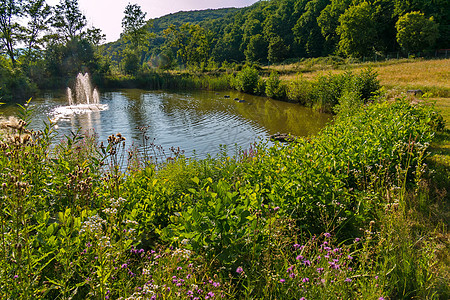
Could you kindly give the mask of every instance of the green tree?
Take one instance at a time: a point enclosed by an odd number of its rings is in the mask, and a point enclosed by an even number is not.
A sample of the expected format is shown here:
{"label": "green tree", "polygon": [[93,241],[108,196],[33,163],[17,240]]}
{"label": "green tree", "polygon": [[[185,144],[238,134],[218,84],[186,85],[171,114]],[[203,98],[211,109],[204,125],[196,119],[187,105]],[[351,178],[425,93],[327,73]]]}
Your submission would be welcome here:
{"label": "green tree", "polygon": [[337,45],[339,41],[339,37],[336,31],[339,24],[339,18],[351,4],[352,0],[332,0],[330,4],[325,7],[320,13],[319,17],[317,19],[318,26],[319,26],[323,37],[324,37],[326,42],[327,52],[330,53],[336,50]]}
{"label": "green tree", "polygon": [[193,25],[186,23],[177,28],[177,27],[173,25],[168,28],[165,33],[168,38],[170,46],[176,49],[178,58],[179,58],[185,66],[204,66],[207,64],[210,57],[213,44],[213,36],[212,32],[198,25]]}
{"label": "green tree", "polygon": [[377,43],[377,25],[374,18],[374,10],[371,4],[367,2],[362,2],[361,4],[350,6],[339,18],[339,25],[337,28],[337,33],[340,37],[339,44],[339,51],[347,56],[353,56],[360,57],[372,54]]}
{"label": "green tree", "polygon": [[427,18],[423,13],[416,11],[408,13],[401,17],[399,19],[396,24],[397,34],[397,41],[402,48],[409,52],[417,52],[425,50],[433,46],[438,38],[439,32],[438,25],[434,21],[433,17]]}
{"label": "green tree", "polygon": [[24,30],[24,42],[26,46],[26,60],[29,61],[35,58],[34,56],[38,53],[37,51],[41,50],[44,43],[46,39],[41,34],[45,31],[49,29],[48,22],[50,21],[51,13],[51,7],[46,4],[45,0],[31,0],[25,5],[25,9],[28,20],[27,26]]}
{"label": "green tree", "polygon": [[122,24],[123,32],[122,36],[126,41],[130,42],[133,49],[140,49],[148,43],[150,36],[149,28],[151,27],[151,23],[145,20],[146,16],[146,13],[144,13],[139,5],[135,4],[128,4],[125,9],[124,13],[125,15],[122,20]]}
{"label": "green tree", "polygon": [[267,54],[268,56],[267,49],[268,45],[264,38],[261,34],[256,34],[250,38],[249,42],[246,49],[245,49],[244,53],[248,62],[262,62],[267,60]]}
{"label": "green tree", "polygon": [[304,8],[304,11],[299,18],[293,29],[294,34],[296,42],[304,49],[304,54],[311,57],[316,57],[322,55],[324,47],[325,40],[322,35],[321,30],[317,22],[317,18],[319,17],[322,10],[329,4],[330,0],[312,0],[307,2]]}
{"label": "green tree", "polygon": [[16,65],[16,46],[20,40],[22,35],[23,29],[19,22],[19,18],[23,15],[23,0],[0,0],[0,49],[6,52],[10,59],[13,67],[17,66]]}
{"label": "green tree", "polygon": [[269,43],[268,50],[268,60],[273,63],[281,62],[282,61],[287,58],[287,55],[289,51],[289,47],[285,42],[282,37],[281,37],[277,35],[272,37]]}
{"label": "green tree", "polygon": [[52,26],[56,29],[57,35],[54,36],[55,39],[60,40],[64,43],[79,37],[82,35],[83,30],[87,24],[87,20],[80,10],[78,4],[78,0],[60,0],[59,4],[54,7],[54,12],[53,16],[51,20]]}

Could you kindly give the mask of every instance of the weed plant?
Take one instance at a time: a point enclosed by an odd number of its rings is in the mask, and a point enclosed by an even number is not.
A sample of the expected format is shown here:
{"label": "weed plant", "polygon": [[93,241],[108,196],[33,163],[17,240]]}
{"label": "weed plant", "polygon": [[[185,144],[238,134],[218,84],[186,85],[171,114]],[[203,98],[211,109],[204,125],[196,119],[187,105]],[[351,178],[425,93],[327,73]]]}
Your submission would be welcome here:
{"label": "weed plant", "polygon": [[[269,299],[379,299],[448,298],[449,294],[439,262],[439,242],[423,227],[411,225],[411,216],[425,216],[426,208],[444,202],[427,188],[429,169],[425,163],[429,144],[442,123],[432,106],[414,106],[401,99],[391,102],[364,104],[350,113],[340,113],[336,121],[315,137],[297,139],[294,143],[269,146],[261,142],[231,157],[224,154],[200,160],[186,158],[178,148],[166,153],[143,134],[143,151],[127,150],[125,137],[118,134],[110,136],[105,144],[99,144],[95,136],[76,133],[54,146],[54,126],[49,123],[42,132],[27,130],[28,109],[25,105],[19,119],[2,120],[0,151],[1,202],[0,211],[0,299]],[[364,88],[360,88],[357,95],[346,94],[349,102],[364,94]],[[447,225],[436,219],[432,230],[439,231]],[[345,74],[352,86],[358,86],[359,79]]]}

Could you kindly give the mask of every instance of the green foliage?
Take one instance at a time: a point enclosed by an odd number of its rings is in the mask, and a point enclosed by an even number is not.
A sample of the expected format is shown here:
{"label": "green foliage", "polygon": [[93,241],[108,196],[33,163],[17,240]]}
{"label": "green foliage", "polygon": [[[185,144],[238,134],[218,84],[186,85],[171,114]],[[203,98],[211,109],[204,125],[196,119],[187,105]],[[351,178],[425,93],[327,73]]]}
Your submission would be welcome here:
{"label": "green foliage", "polygon": [[[363,2],[359,4],[351,6],[339,17],[339,25],[336,30],[340,37],[339,44],[339,51],[345,55],[359,57],[372,54],[377,39],[376,30],[376,24],[373,16],[374,12],[372,6],[367,2]],[[364,31],[360,29],[364,27]]]}
{"label": "green foliage", "polygon": [[198,25],[191,25],[187,23],[177,28],[174,26],[169,27],[165,32],[170,42],[170,46],[173,47],[177,54],[177,56],[185,66],[201,67],[205,68],[209,61],[212,48],[213,37],[212,32],[203,28]]}
{"label": "green foliage", "polygon": [[398,19],[396,24],[397,36],[397,41],[402,48],[409,52],[419,52],[433,47],[439,34],[438,25],[434,21],[433,16],[427,19],[423,13],[415,11],[415,12],[408,13]]}
{"label": "green foliage", "polygon": [[[40,133],[26,129],[30,111],[23,107],[22,120],[12,118],[2,121],[0,137],[0,226],[0,298],[70,299],[135,297],[157,293],[166,297],[190,298],[188,287],[198,294],[234,299],[300,297],[314,298],[339,294],[349,298],[389,298],[448,296],[439,287],[439,276],[428,268],[436,259],[436,241],[421,234],[417,237],[405,219],[424,194],[409,199],[408,192],[421,191],[425,169],[424,158],[440,118],[430,106],[413,106],[403,100],[368,105],[347,115],[343,114],[315,137],[297,139],[295,143],[270,147],[260,143],[230,158],[224,154],[198,161],[179,156],[158,163],[151,157],[156,149],[147,144],[139,151],[128,152],[129,166],[124,165],[123,155],[127,153],[120,135],[109,137],[107,146],[98,146],[95,137],[75,134],[62,143],[52,146],[54,127],[50,124]],[[347,83],[358,80],[347,74],[339,80]]]}
{"label": "green foliage", "polygon": [[84,28],[86,27],[87,23],[87,19],[80,10],[78,4],[78,0],[60,0],[59,4],[55,5],[55,12],[51,20],[52,25],[57,31],[56,39],[66,42],[80,37]]}
{"label": "green foliage", "polygon": [[125,51],[124,52],[124,57],[122,61],[122,65],[124,73],[126,74],[135,75],[139,71],[141,67],[140,62],[140,58],[136,52],[137,51],[133,51],[127,50]]}
{"label": "green foliage", "polygon": [[131,49],[135,51],[140,52],[142,47],[148,44],[148,42],[150,35],[148,28],[151,27],[151,22],[147,22],[145,19],[146,14],[142,11],[140,6],[136,4],[128,4],[125,9],[124,13],[125,15],[122,21],[123,33],[122,37],[126,43],[130,42]]}
{"label": "green foliage", "polygon": [[13,68],[12,64],[8,60],[1,56],[0,57],[0,98],[4,101],[10,102],[10,101],[27,99],[34,95],[37,91],[36,85],[30,81],[30,79],[18,68]]}
{"label": "green foliage", "polygon": [[276,99],[284,99],[286,96],[286,88],[279,78],[279,74],[275,72],[272,72],[266,82],[266,86],[265,93],[268,97]]}
{"label": "green foliage", "polygon": [[234,77],[233,87],[239,91],[252,94],[255,93],[255,89],[257,88],[258,84],[259,76],[258,71],[254,68],[248,66],[244,68]]}

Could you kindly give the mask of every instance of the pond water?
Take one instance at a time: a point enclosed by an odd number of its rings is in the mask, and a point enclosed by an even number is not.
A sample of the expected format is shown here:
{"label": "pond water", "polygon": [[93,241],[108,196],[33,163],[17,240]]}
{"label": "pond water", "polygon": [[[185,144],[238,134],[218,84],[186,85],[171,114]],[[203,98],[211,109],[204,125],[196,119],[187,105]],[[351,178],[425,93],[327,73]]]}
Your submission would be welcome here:
{"label": "pond water", "polygon": [[[206,91],[184,92],[150,91],[133,89],[100,92],[100,103],[108,105],[108,109],[101,111],[95,110],[66,116],[57,120],[58,133],[61,137],[77,131],[94,131],[98,136],[100,141],[106,142],[109,135],[120,133],[127,138],[127,145],[140,146],[142,139],[142,131],[137,127],[147,127],[146,135],[164,148],[177,147],[185,151],[185,156],[205,157],[208,153],[213,155],[221,151],[220,145],[225,145],[231,154],[239,148],[248,149],[255,141],[268,139],[271,134],[280,133],[289,133],[296,136],[314,135],[332,119],[331,115],[319,113],[299,105],[235,92],[212,92]],[[34,109],[31,125],[32,129],[43,129],[43,121],[55,118],[54,111],[59,107],[67,105],[67,96],[53,93],[34,100],[30,104]],[[6,116],[15,114],[16,106],[0,106],[0,114]],[[238,98],[246,102],[237,102],[234,98]]]}

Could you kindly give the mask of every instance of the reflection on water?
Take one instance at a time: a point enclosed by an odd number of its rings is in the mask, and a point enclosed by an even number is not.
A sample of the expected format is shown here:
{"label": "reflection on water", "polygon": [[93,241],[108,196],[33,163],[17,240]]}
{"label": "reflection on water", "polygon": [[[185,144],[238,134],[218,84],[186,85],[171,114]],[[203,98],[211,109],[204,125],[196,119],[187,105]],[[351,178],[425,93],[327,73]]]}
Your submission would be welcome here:
{"label": "reflection on water", "polygon": [[[235,92],[194,92],[178,93],[155,91],[133,90],[121,90],[110,92],[105,92],[100,95],[100,103],[108,105],[109,109],[104,111],[90,111],[80,114],[73,114],[57,121],[59,135],[68,135],[71,131],[76,132],[79,128],[83,131],[95,130],[99,137],[100,141],[106,141],[108,136],[119,132],[127,138],[127,145],[138,144],[142,137],[142,133],[136,127],[148,127],[147,135],[155,139],[155,143],[161,145],[167,149],[173,146],[185,150],[186,155],[191,156],[195,152],[200,158],[208,153],[215,154],[220,150],[218,145],[225,145],[232,151],[236,147],[248,148],[250,144],[260,139],[267,139],[269,135],[276,133],[290,133],[297,136],[305,136],[315,134],[331,120],[330,115],[318,113],[296,104],[282,102]],[[31,126],[36,129],[41,129],[50,112],[57,107],[66,104],[65,96],[46,95],[48,96],[32,101],[31,105],[36,109]],[[6,115],[13,113],[11,107],[6,107],[1,110]],[[245,101],[241,103],[233,100],[235,97]],[[225,99],[224,95],[231,95]]]}

